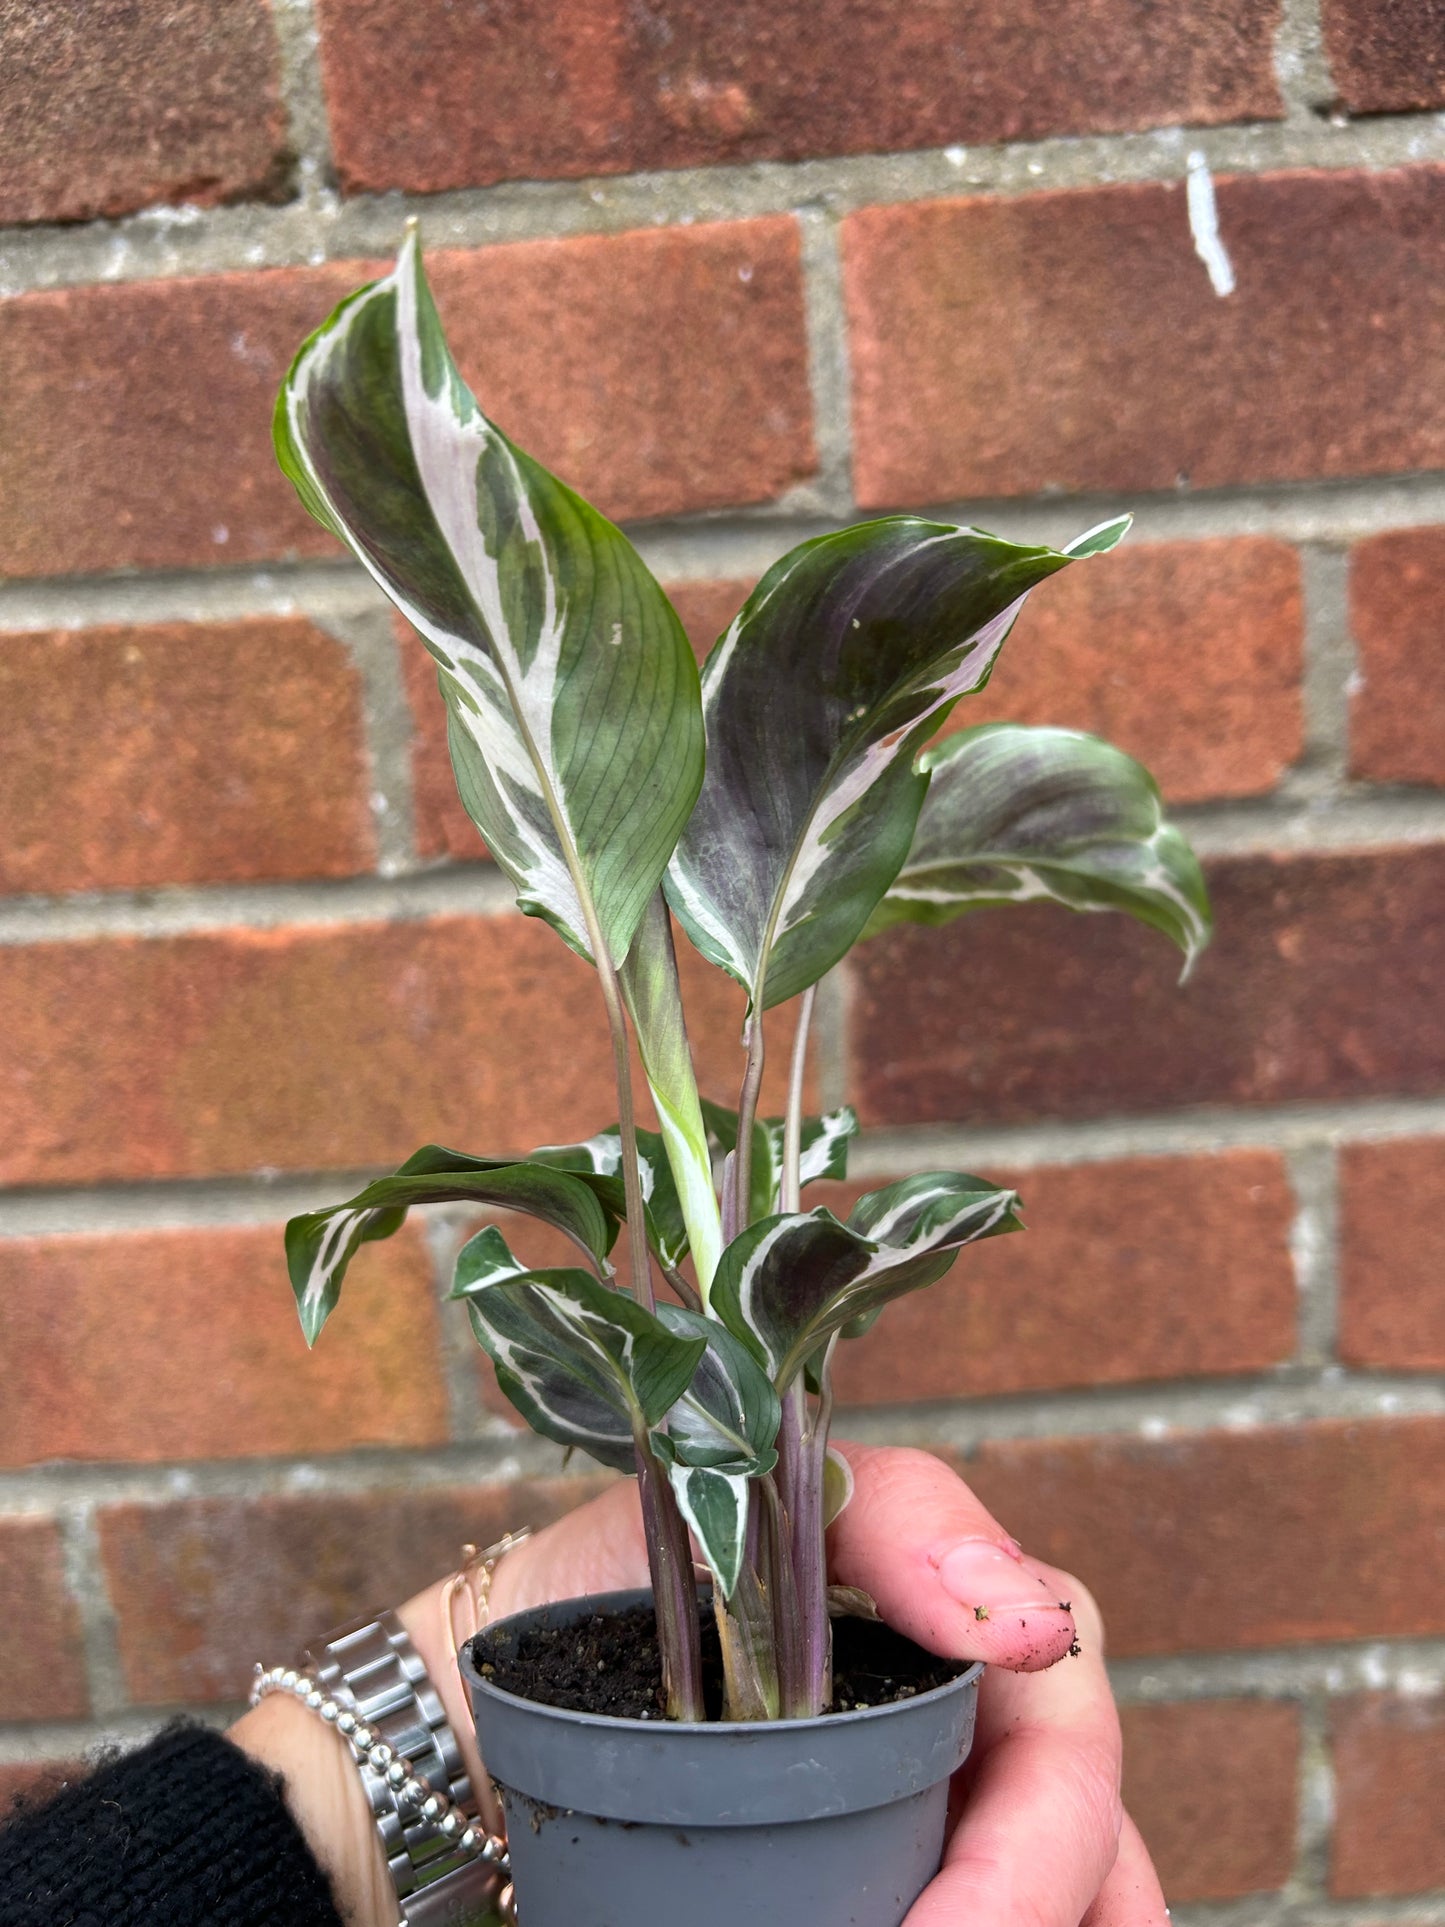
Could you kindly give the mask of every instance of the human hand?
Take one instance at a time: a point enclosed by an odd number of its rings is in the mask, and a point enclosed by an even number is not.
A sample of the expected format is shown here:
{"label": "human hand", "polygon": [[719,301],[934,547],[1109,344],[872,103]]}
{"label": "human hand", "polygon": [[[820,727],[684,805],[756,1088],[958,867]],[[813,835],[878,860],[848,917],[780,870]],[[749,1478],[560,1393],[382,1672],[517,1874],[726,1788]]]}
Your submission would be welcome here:
{"label": "human hand", "polygon": [[1119,1800],[1121,1745],[1118,1719],[1104,1666],[1103,1626],[1097,1607],[1078,1579],[1026,1556],[960,1480],[932,1455],[915,1451],[845,1445],[856,1479],[855,1499],[830,1529],[830,1564],[836,1579],[869,1592],[887,1622],[935,1653],[990,1662],[981,1682],[972,1754],[954,1782],[943,1866],[906,1917],[905,1927],[1164,1927],[1169,1914],[1148,1852]]}
{"label": "human hand", "polygon": [[[982,1682],[973,1756],[958,1777],[943,1868],[910,1913],[905,1927],[1099,1927],[1164,1927],[1166,1908],[1147,1853],[1118,1803],[1119,1728],[1104,1670],[1099,1615],[1078,1581],[1025,1557],[962,1483],[932,1455],[910,1450],[844,1446],[857,1478],[854,1499],[829,1533],[832,1576],[869,1592],[889,1622],[934,1652],[991,1662]],[[294,1811],[337,1888],[343,1915],[357,1927],[394,1927],[397,1911],[358,1776],[340,1739],[289,1699],[277,1695],[247,1718],[272,1717],[268,1763],[287,1771]],[[646,1554],[635,1484],[621,1482],[507,1554],[493,1575],[489,1608],[494,1619],[553,1599],[646,1585]],[[443,1698],[477,1789],[485,1789],[464,1688],[450,1657],[445,1581],[398,1609]],[[1081,1653],[1058,1667],[1077,1640]]]}

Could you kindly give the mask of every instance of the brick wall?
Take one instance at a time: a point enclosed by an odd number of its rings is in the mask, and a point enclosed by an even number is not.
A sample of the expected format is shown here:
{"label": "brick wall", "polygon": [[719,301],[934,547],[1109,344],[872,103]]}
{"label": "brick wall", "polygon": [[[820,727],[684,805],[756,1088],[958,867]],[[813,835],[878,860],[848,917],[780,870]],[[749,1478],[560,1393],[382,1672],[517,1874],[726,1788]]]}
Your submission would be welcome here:
{"label": "brick wall", "polygon": [[[976,712],[1100,728],[1152,763],[1211,867],[1221,936],[1183,994],[1164,945],[1130,925],[1036,910],[881,938],[825,996],[819,1094],[860,1106],[864,1178],[941,1160],[1019,1177],[1034,1227],[898,1309],[844,1364],[845,1430],[949,1451],[1016,1533],[1089,1579],[1109,1614],[1136,1810],[1174,1898],[1205,1922],[1445,1920],[1445,1260],[1445,130],[1445,37],[1427,0],[1141,4],[661,0],[645,15],[609,0],[509,10],[405,0],[153,0],[67,19],[7,9],[0,41],[0,911],[0,1782],[150,1726],[165,1707],[232,1708],[253,1659],[443,1569],[457,1544],[574,1504],[586,1473],[514,1428],[438,1293],[459,1226],[442,1213],[367,1259],[316,1356],[304,1354],[280,1261],[279,1224],[432,1137],[487,1149],[571,1134],[611,1114],[594,985],[548,931],[513,915],[453,794],[419,652],[292,498],[269,456],[269,404],[291,349],[420,213],[459,356],[503,424],[634,530],[703,647],[778,552],[861,511],[908,505],[1056,540],[1127,504],[1140,518],[1126,550],[1041,594]],[[705,1083],[721,1096],[737,1081],[737,1001],[690,967]],[[1210,276],[1190,224],[1201,234],[1209,180],[1224,254]]]}

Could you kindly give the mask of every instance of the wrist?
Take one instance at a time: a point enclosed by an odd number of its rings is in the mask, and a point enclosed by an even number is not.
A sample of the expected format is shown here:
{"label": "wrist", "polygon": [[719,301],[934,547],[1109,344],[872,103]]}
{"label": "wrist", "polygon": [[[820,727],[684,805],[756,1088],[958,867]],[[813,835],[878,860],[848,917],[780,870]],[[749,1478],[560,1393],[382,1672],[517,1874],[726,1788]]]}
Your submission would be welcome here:
{"label": "wrist", "polygon": [[349,1927],[397,1927],[399,1913],[380,1838],[349,1748],[339,1734],[291,1697],[279,1693],[261,1701],[229,1730],[228,1737],[261,1765],[282,1778],[284,1799],[312,1854],[329,1879],[338,1911]]}

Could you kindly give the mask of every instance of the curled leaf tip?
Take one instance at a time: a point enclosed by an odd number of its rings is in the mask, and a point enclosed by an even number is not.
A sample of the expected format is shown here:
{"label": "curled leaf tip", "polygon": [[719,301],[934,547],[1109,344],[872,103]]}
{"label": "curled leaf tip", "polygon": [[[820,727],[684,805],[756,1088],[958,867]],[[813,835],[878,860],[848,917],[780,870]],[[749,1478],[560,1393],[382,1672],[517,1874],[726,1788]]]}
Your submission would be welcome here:
{"label": "curled leaf tip", "polygon": [[1062,553],[1076,559],[1108,552],[1118,545],[1133,524],[1133,514],[1125,513],[1094,526],[1073,539],[1063,548]]}

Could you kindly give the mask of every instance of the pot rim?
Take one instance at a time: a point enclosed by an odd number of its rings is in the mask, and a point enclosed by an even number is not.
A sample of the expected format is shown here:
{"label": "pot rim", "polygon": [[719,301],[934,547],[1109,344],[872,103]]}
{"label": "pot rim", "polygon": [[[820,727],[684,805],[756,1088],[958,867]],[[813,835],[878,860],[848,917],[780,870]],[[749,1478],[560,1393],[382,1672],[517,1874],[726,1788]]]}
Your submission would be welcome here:
{"label": "pot rim", "polygon": [[795,1719],[685,1722],[659,1718],[655,1720],[592,1713],[552,1705],[512,1693],[481,1676],[472,1659],[472,1647],[478,1639],[541,1613],[561,1610],[587,1603],[604,1613],[652,1596],[649,1589],[627,1589],[598,1594],[583,1594],[524,1609],[485,1625],[457,1651],[458,1665],[469,1688],[555,1722],[578,1724],[601,1731],[635,1734],[714,1735],[729,1737],[804,1732],[816,1726],[837,1730],[913,1708],[926,1707],[975,1684],[985,1669],[985,1661],[974,1661],[953,1679],[931,1689],[874,1706]]}

